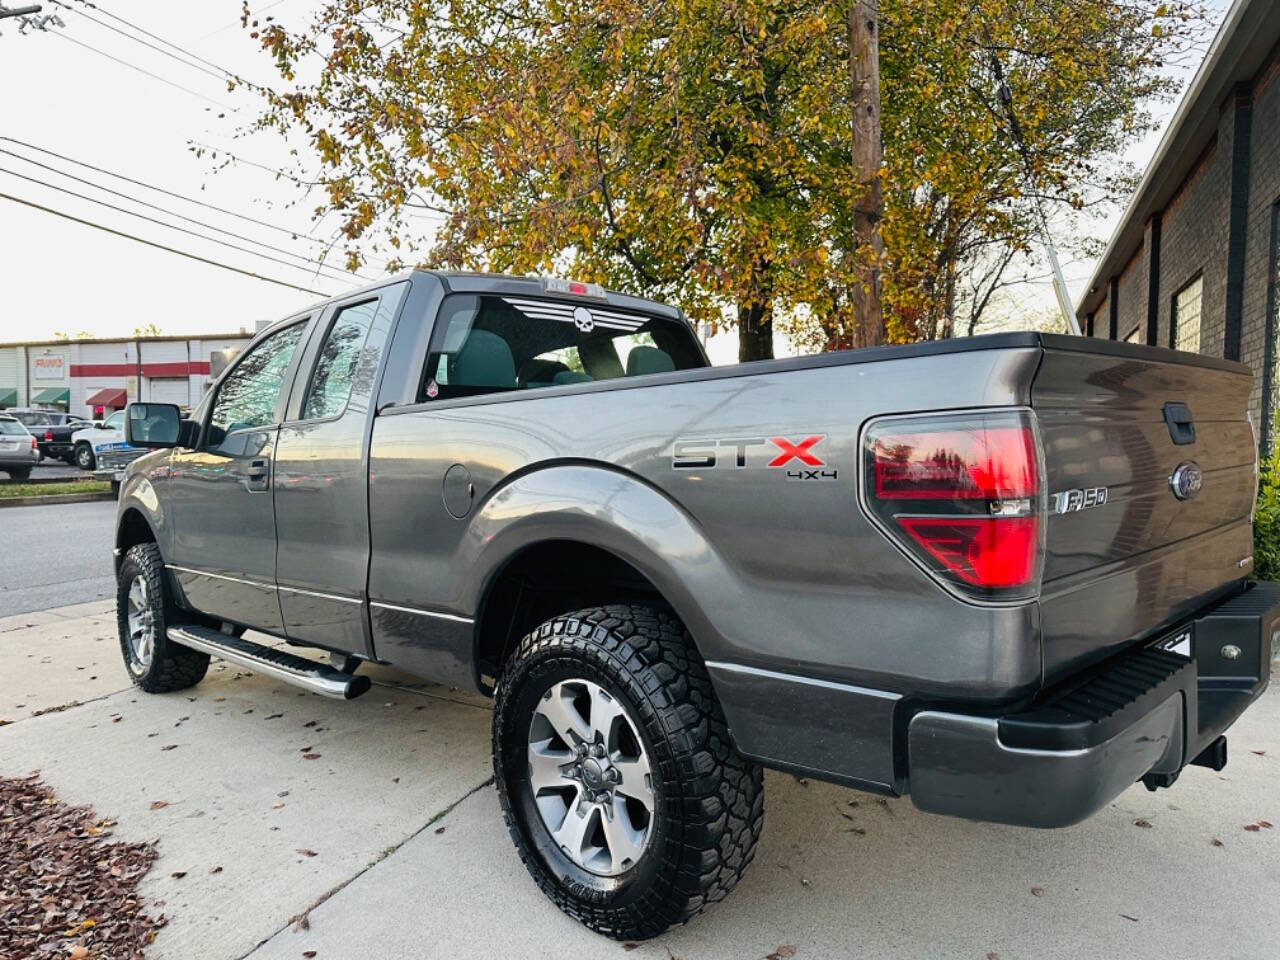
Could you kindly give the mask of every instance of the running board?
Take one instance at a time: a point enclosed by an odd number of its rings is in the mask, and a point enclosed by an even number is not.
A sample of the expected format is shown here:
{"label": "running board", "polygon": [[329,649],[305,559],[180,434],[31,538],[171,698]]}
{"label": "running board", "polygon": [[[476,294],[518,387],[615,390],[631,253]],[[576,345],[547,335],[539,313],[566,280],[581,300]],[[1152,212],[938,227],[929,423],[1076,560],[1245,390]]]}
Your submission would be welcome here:
{"label": "running board", "polygon": [[169,626],[166,632],[169,640],[180,645],[216,656],[243,667],[295,685],[330,698],[349,700],[366,693],[372,687],[369,678],[338,670],[327,664],[319,663],[282,650],[231,636],[209,628],[193,625]]}

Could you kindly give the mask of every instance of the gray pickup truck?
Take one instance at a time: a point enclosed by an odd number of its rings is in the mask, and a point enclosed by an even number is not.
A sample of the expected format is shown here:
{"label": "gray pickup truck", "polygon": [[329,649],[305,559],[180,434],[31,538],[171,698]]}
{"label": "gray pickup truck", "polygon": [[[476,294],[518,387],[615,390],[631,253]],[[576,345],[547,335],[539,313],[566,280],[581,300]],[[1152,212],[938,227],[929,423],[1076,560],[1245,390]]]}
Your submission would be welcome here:
{"label": "gray pickup truck", "polygon": [[[260,333],[187,420],[172,406],[134,403],[126,416],[128,443],[153,450],[128,466],[119,501],[116,559],[121,647],[130,676],[146,692],[178,691],[202,679],[211,654],[337,698],[367,691],[366,660],[494,695],[493,758],[498,793],[513,842],[536,882],[563,911],[615,939],[649,937],[726,896],[750,863],[763,824],[762,766],[890,795],[908,795],[924,811],[1033,827],[1067,826],[1091,815],[1136,781],[1167,788],[1188,765],[1223,768],[1226,730],[1267,686],[1272,645],[1280,641],[1280,584],[1250,582],[1256,462],[1248,369],[1219,359],[1091,339],[1020,333],[713,368],[680,311],[582,283],[417,271],[315,306]],[[288,645],[328,652],[327,660],[289,652]]]}

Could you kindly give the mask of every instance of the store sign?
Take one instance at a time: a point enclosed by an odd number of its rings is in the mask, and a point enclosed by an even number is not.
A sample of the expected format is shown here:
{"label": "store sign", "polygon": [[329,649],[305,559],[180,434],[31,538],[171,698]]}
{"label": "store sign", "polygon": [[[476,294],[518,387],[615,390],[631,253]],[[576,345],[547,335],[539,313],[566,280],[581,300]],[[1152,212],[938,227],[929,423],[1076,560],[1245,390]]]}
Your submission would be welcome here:
{"label": "store sign", "polygon": [[65,378],[65,357],[60,354],[49,353],[33,357],[33,380],[53,380],[60,381]]}

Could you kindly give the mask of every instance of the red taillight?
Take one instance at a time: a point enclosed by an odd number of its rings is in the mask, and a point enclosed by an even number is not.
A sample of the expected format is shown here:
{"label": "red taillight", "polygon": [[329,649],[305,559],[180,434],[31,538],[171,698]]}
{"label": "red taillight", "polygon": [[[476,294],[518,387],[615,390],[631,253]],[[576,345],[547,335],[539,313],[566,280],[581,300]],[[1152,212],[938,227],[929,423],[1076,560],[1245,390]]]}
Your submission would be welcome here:
{"label": "red taillight", "polygon": [[887,533],[938,578],[982,599],[1018,599],[1034,595],[1040,578],[1042,497],[1038,448],[1030,414],[1013,412],[917,418],[883,421],[869,428],[865,439],[867,503]]}
{"label": "red taillight", "polygon": [[53,440],[52,430],[47,430],[44,439],[48,442]]}
{"label": "red taillight", "polygon": [[875,448],[875,492],[877,497],[895,499],[949,499],[953,498],[996,499],[1033,496],[1037,489],[1034,437],[1026,426],[980,428],[972,431],[956,430],[906,434],[894,433],[876,438]]}
{"label": "red taillight", "polygon": [[37,449],[38,447],[37,439],[32,435],[30,439],[31,441],[31,449]]}

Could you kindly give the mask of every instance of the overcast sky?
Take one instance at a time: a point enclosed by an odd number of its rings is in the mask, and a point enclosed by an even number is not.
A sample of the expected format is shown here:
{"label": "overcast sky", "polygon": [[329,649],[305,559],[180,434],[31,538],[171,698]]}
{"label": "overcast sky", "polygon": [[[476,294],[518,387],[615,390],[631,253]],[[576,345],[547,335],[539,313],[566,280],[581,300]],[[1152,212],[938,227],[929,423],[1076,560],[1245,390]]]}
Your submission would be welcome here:
{"label": "overcast sky", "polygon": [[[223,148],[270,168],[284,163],[286,146],[266,135],[235,139],[236,128],[252,119],[256,105],[250,92],[228,93],[217,67],[260,81],[272,80],[267,61],[239,25],[239,0],[179,3],[150,0],[102,0],[97,9],[73,0],[45,1],[44,14],[58,13],[65,26],[20,35],[14,19],[0,22],[0,193],[325,295],[359,284],[350,276],[321,274],[301,263],[334,239],[335,220],[312,222],[308,204],[285,205],[298,196],[294,187],[246,164],[214,174],[211,162],[188,151],[191,140]],[[152,322],[165,334],[232,332],[301,308],[318,296],[203,264],[0,198],[0,342],[54,337],[56,332],[127,336]],[[285,262],[274,262],[121,213],[69,194],[74,191]],[[315,3],[311,0],[259,0],[254,11],[296,25]],[[78,165],[77,161],[265,222],[264,227]],[[194,224],[78,183],[48,166],[202,222]],[[109,28],[138,35],[111,13],[178,46],[195,60],[144,36],[140,39],[175,54],[168,57]],[[1086,284],[1093,264],[1069,263],[1065,268],[1074,293]],[[1132,161],[1144,164],[1159,140],[1154,136],[1131,152]],[[1050,288],[1042,283],[1025,291],[1027,298],[1052,304]],[[275,252],[215,230],[210,226],[279,248]],[[1213,16],[1220,20],[1228,0],[1210,0]],[[340,248],[331,262],[340,275]],[[1098,229],[1105,237],[1115,219]],[[28,0],[3,0],[11,8]]]}

